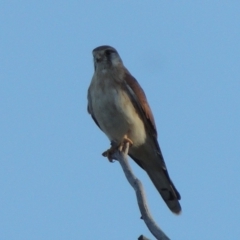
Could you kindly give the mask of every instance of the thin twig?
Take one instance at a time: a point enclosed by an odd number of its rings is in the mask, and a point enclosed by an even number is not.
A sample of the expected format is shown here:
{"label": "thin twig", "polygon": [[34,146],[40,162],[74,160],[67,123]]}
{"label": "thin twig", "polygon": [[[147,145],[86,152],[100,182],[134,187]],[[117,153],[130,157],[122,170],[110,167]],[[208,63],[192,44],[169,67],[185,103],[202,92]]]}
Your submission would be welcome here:
{"label": "thin twig", "polygon": [[[134,189],[135,190],[139,208],[142,215],[142,218],[150,231],[158,240],[170,240],[158,226],[152,217],[148,208],[146,199],[143,186],[139,179],[137,179],[133,173],[131,168],[129,164],[127,156],[128,156],[129,144],[130,143],[126,143],[123,149],[115,152],[112,156],[115,159],[119,161],[127,179],[130,184]],[[140,239],[148,239],[142,235]]]}

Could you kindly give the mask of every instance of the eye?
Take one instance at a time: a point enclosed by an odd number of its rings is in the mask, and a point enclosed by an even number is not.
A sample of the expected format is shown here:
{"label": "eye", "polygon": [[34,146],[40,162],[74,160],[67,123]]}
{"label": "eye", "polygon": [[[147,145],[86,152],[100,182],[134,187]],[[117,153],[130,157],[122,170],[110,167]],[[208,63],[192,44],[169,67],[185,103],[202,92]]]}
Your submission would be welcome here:
{"label": "eye", "polygon": [[115,51],[108,49],[110,50],[106,50],[105,52],[106,56],[110,56],[112,52],[113,53]]}

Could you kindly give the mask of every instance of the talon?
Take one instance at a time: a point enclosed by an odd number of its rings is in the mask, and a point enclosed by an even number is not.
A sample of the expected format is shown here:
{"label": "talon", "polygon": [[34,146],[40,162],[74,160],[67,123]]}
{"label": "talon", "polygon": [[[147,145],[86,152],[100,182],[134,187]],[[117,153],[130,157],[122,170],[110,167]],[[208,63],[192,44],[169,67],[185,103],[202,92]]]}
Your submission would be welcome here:
{"label": "talon", "polygon": [[102,153],[103,156],[108,158],[109,162],[113,162],[114,158],[112,156],[117,149],[116,147],[111,146],[110,149],[107,150]]}
{"label": "talon", "polygon": [[113,142],[111,142],[111,147],[107,150],[102,153],[102,157],[103,156],[108,158],[109,162],[113,162],[114,158],[113,159],[113,154],[118,150],[122,151],[122,149],[124,149],[127,142],[131,146],[133,145],[133,141],[126,136],[128,135],[125,135],[123,139],[122,143],[121,143],[118,145]]}

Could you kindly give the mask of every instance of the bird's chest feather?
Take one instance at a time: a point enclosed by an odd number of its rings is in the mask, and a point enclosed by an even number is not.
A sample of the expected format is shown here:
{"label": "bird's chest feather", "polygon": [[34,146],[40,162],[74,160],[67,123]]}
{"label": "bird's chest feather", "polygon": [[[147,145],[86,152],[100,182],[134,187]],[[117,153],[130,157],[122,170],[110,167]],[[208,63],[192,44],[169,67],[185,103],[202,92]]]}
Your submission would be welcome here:
{"label": "bird's chest feather", "polygon": [[106,134],[110,140],[121,141],[125,134],[133,138],[138,138],[138,141],[144,137],[145,133],[143,123],[139,117],[126,91],[122,88],[120,83],[118,83],[111,79],[106,78],[102,81],[97,81],[93,84],[91,92],[92,106],[95,118],[96,118],[101,128]]}
{"label": "bird's chest feather", "polygon": [[127,126],[125,126],[129,121],[129,125],[130,124],[133,112],[129,98],[125,92],[121,88],[118,84],[109,83],[109,79],[105,79],[103,83],[96,84],[92,92],[92,105],[94,114],[99,123],[102,128],[107,130],[110,128],[112,132],[112,128],[122,128]]}

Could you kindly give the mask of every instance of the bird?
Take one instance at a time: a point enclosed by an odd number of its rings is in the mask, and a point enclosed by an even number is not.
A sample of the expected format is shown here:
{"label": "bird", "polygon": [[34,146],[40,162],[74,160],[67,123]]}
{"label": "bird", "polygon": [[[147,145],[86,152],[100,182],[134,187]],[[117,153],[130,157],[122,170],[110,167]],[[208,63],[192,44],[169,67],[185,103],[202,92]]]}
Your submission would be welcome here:
{"label": "bird", "polygon": [[116,146],[120,146],[126,143],[130,144],[128,154],[147,174],[169,208],[174,214],[181,214],[181,206],[179,200],[182,198],[170,178],[160,147],[157,138],[157,130],[153,114],[149,105],[145,94],[139,83],[131,74],[124,65],[122,60],[116,49],[107,45],[102,45],[92,50],[94,65],[94,73],[88,89],[87,97],[88,103],[87,110],[96,124],[106,135],[113,146],[102,154],[112,160],[111,155],[114,151],[113,142]]}

